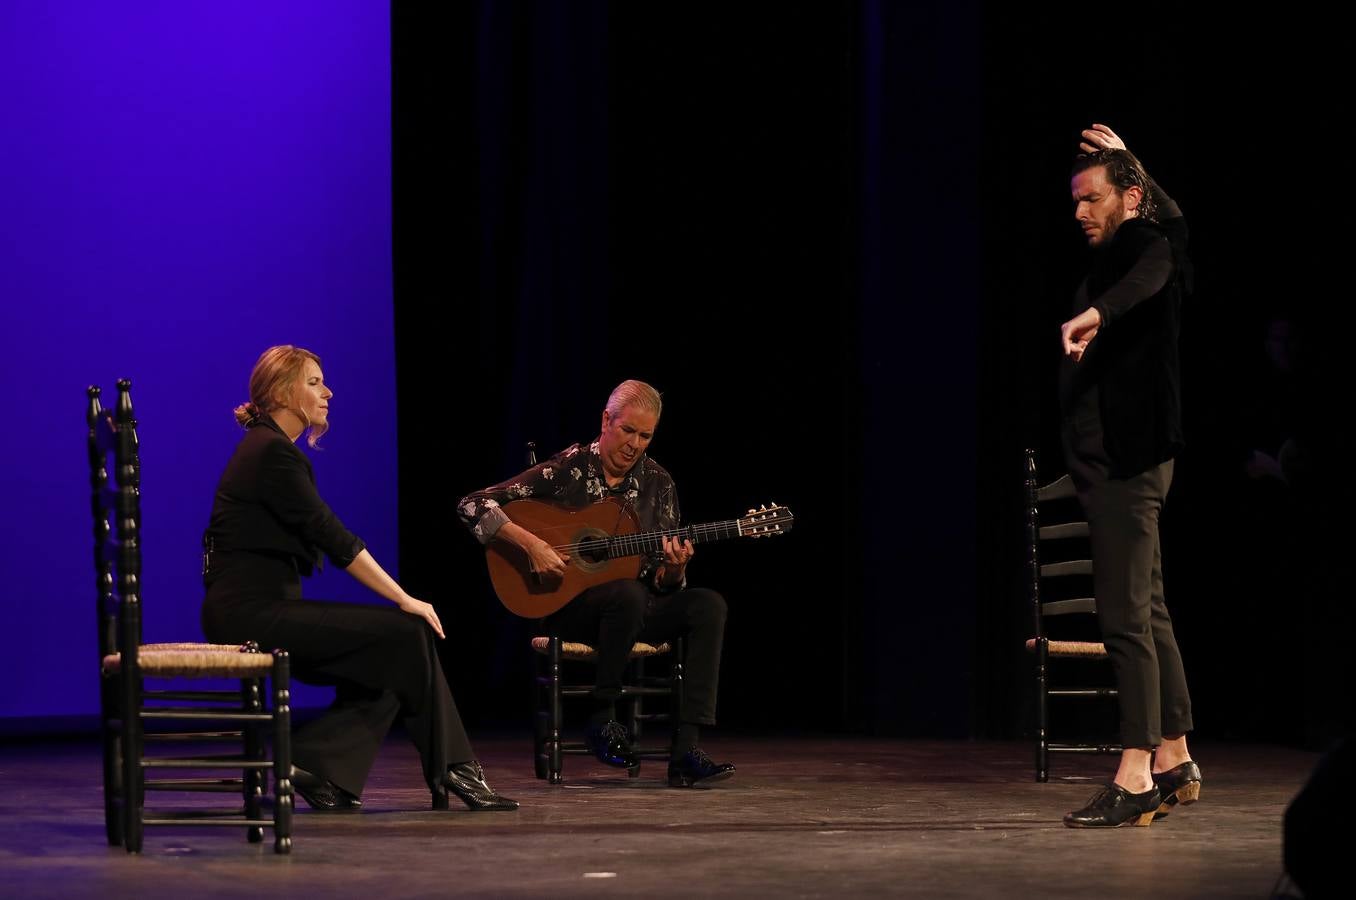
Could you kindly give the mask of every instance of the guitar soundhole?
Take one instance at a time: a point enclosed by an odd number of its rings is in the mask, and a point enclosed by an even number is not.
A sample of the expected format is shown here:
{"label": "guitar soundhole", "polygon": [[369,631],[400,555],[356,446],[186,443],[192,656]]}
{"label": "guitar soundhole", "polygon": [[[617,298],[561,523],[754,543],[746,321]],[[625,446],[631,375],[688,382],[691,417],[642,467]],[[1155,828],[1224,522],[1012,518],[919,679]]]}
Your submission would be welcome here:
{"label": "guitar soundhole", "polygon": [[584,571],[594,571],[604,566],[609,560],[607,556],[607,542],[610,537],[606,532],[596,529],[585,529],[576,535],[575,542],[578,549],[573,561]]}

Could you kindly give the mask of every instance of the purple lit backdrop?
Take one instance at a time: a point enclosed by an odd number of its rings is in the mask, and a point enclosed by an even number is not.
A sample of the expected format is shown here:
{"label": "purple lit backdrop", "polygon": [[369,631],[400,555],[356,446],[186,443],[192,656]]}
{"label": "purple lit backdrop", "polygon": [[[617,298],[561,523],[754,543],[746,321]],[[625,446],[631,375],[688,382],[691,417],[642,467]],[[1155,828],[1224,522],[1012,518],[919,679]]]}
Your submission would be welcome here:
{"label": "purple lit backdrop", "polygon": [[[9,427],[0,462],[10,480],[1,553],[6,633],[0,717],[85,714],[97,711],[89,505],[81,413],[84,386],[131,377],[142,442],[147,640],[197,639],[201,596],[199,544],[217,477],[240,434],[229,411],[245,397],[248,370],[263,347],[287,341],[318,351],[336,395],[324,452],[312,454],[320,487],[332,506],[393,572],[397,554],[394,347],[392,313],[389,12],[380,0],[242,0],[233,4],[6,3],[0,11],[0,83],[6,85],[0,146],[0,290],[9,337],[2,362]],[[314,597],[375,600],[341,572],[329,571],[306,586]],[[299,704],[323,702],[328,691],[302,691]]]}

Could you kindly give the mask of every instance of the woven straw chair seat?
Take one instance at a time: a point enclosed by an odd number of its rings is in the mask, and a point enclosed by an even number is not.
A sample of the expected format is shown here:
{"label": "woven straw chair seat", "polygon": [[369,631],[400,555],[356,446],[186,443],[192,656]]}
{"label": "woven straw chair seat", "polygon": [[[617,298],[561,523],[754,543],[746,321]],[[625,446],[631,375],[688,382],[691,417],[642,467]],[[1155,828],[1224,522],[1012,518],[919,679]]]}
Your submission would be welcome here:
{"label": "woven straw chair seat", "polygon": [[193,642],[170,642],[168,643],[160,643],[140,644],[139,653],[170,651],[207,651],[241,653],[241,646],[236,644],[220,644]]}
{"label": "woven straw chair seat", "polygon": [[[1107,654],[1104,644],[1099,642],[1067,641],[1050,640],[1048,648],[1049,656],[1058,657],[1106,658]],[[1034,653],[1037,648],[1037,639],[1033,638],[1026,641],[1026,649]]]}
{"label": "woven straw chair seat", "polygon": [[[594,661],[597,657],[597,650],[586,643],[561,641],[561,657],[565,659],[587,661]],[[658,646],[637,642],[633,646],[629,654],[628,659],[646,658],[671,652],[671,646],[667,642]],[[539,636],[532,639],[532,646],[535,651],[544,655],[549,654],[549,636]]]}
{"label": "woven straw chair seat", "polygon": [[[138,667],[145,675],[155,677],[224,677],[229,678],[266,677],[272,673],[273,654],[254,652],[242,652],[239,645],[195,643],[144,644],[137,652]],[[121,667],[120,653],[104,656],[102,663],[104,675],[118,674]]]}

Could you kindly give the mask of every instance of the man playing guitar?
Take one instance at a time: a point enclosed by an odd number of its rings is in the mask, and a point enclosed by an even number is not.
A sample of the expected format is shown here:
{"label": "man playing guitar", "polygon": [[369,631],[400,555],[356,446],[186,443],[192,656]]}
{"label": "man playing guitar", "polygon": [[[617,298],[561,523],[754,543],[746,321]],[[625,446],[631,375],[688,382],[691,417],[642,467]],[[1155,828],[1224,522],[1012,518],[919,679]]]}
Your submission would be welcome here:
{"label": "man playing guitar", "polygon": [[[552,635],[593,645],[598,653],[594,693],[595,709],[585,733],[586,744],[601,762],[623,769],[638,766],[627,730],[618,722],[615,706],[629,652],[637,640],[656,645],[681,636],[686,643],[685,686],[668,769],[668,783],[674,787],[704,787],[733,775],[734,765],[714,763],[698,746],[699,726],[714,724],[720,658],[726,617],[726,601],[713,590],[687,587],[686,568],[694,553],[692,541],[664,535],[660,547],[642,557],[638,575],[591,586],[541,621]],[[644,382],[629,380],[615,387],[603,411],[600,436],[590,444],[576,444],[513,478],[463,498],[457,504],[458,515],[481,543],[508,542],[524,554],[531,571],[543,579],[560,579],[572,564],[570,553],[560,553],[545,540],[511,520],[502,507],[525,498],[579,509],[609,499],[617,504],[619,519],[632,513],[642,530],[676,531],[680,518],[676,489],[670,474],[646,454],[663,408],[659,392]]]}

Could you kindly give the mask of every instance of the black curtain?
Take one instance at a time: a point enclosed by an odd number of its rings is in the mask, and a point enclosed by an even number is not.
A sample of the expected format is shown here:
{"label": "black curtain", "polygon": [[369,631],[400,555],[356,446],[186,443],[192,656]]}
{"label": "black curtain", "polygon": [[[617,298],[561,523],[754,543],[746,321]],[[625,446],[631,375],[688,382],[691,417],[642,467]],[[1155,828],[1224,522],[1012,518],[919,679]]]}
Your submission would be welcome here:
{"label": "black curtain", "polygon": [[[479,549],[453,516],[458,496],[520,470],[526,440],[544,454],[596,435],[602,403],[615,383],[634,376],[657,385],[667,404],[651,453],[676,476],[687,519],[708,522],[772,500],[792,507],[798,524],[786,538],[701,547],[690,577],[725,593],[731,608],[721,699],[722,723],[746,730],[820,729],[937,736],[1015,736],[1029,728],[1018,492],[1022,447],[1037,447],[1045,473],[1058,474],[1054,383],[1056,340],[1083,258],[1066,195],[1078,131],[1094,119],[1114,125],[1188,212],[1200,285],[1186,324],[1189,454],[1183,459],[1164,532],[1170,593],[1204,721],[1221,734],[1261,735],[1237,697],[1239,682],[1271,699],[1310,684],[1300,653],[1283,650],[1294,678],[1224,675],[1220,622],[1235,645],[1260,623],[1285,630],[1332,615],[1326,607],[1277,616],[1276,593],[1305,594],[1293,569],[1313,542],[1289,527],[1294,491],[1243,477],[1238,458],[1266,401],[1260,335],[1275,317],[1292,315],[1295,239],[1261,227],[1309,206],[1273,186],[1292,176],[1304,117],[1295,95],[1322,73],[1258,65],[1254,42],[1289,43],[1272,23],[1234,23],[1226,40],[1215,21],[1142,29],[1127,51],[1107,44],[1125,24],[1018,13],[980,3],[712,4],[484,3],[437,9],[393,4],[396,308],[400,420],[402,576],[412,591],[436,603],[452,629],[444,657],[462,708],[474,723],[520,726],[527,722],[530,624],[502,611],[489,589]],[[1236,512],[1269,509],[1249,531]],[[1256,551],[1245,567],[1235,557],[1241,540]]]}

